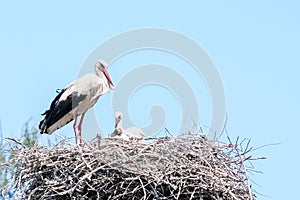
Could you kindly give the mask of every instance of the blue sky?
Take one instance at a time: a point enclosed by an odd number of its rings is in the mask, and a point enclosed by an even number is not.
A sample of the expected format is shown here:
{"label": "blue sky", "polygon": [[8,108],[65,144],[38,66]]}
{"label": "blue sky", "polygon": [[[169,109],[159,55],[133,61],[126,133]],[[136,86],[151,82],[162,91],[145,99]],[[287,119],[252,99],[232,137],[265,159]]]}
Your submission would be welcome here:
{"label": "blue sky", "polygon": [[[264,148],[252,153],[258,156],[267,156],[267,160],[254,162],[256,169],[265,172],[251,177],[260,186],[255,186],[257,191],[271,197],[259,196],[258,199],[296,199],[299,179],[297,146],[300,138],[298,129],[300,108],[299,75],[300,18],[299,9],[300,4],[296,1],[258,1],[244,2],[238,1],[222,2],[212,1],[208,2],[196,1],[178,3],[154,0],[150,2],[132,1],[123,2],[111,1],[102,2],[98,1],[53,1],[46,3],[30,1],[20,2],[14,1],[0,2],[0,57],[1,70],[0,77],[1,90],[0,113],[3,134],[18,137],[25,121],[32,117],[36,123],[41,119],[40,115],[49,105],[55,94],[55,90],[65,86],[76,78],[82,65],[91,52],[104,41],[122,32],[145,27],[155,27],[173,30],[190,37],[204,49],[214,63],[223,81],[226,95],[226,108],[228,115],[227,129],[231,137],[251,138],[252,145],[256,147],[270,143],[282,143],[278,145]],[[165,108],[167,117],[166,126],[174,133],[178,128],[176,116],[180,111],[172,95],[159,86],[154,86],[133,96],[129,109],[132,118],[140,127],[149,124],[149,111],[152,104],[161,104]],[[116,85],[121,78],[125,68],[152,62],[172,65],[187,78],[192,86],[202,91],[205,86],[201,79],[196,77],[192,70],[183,72],[178,65],[186,65],[178,57],[159,52],[145,51],[126,55],[115,62],[109,70]],[[113,123],[110,101],[113,94],[111,93],[99,100],[95,110],[104,133],[110,132]],[[210,115],[208,107],[210,107],[209,94],[198,95],[203,118],[201,122],[202,126],[208,126]],[[59,131],[60,134],[73,136],[69,126]],[[146,97],[147,101],[141,101]]]}

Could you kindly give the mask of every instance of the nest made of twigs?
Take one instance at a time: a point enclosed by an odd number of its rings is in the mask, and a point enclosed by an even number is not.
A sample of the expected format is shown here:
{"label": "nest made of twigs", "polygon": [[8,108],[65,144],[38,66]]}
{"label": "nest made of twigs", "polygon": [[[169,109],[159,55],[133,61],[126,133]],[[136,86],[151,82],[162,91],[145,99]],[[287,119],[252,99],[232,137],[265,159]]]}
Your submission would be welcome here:
{"label": "nest made of twigs", "polygon": [[244,163],[245,159],[250,158],[240,153],[236,145],[230,144],[221,144],[207,140],[205,136],[197,134],[186,134],[181,136],[157,138],[147,141],[126,141],[121,139],[107,138],[97,138],[80,147],[64,141],[52,147],[44,147],[37,145],[30,148],[13,148],[14,156],[13,161],[15,170],[13,180],[14,186],[17,191],[18,198],[25,199],[203,199],[207,200],[214,199],[255,199],[249,185]]}

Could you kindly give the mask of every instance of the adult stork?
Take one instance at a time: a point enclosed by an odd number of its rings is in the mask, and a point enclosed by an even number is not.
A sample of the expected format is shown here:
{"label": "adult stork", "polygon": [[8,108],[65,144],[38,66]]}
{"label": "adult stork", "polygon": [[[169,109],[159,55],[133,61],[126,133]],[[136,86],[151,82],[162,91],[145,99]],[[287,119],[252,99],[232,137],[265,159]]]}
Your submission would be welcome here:
{"label": "adult stork", "polygon": [[[78,136],[80,140],[80,144],[84,143],[81,134],[82,128],[82,124],[85,114],[88,110],[90,108],[95,105],[100,96],[101,96],[113,89],[114,85],[107,69],[108,66],[104,60],[100,60],[94,66],[95,70],[95,74],[93,73],[86,74],[70,84],[65,88],[61,90],[51,103],[50,108],[43,113],[44,119],[40,121],[39,127],[41,134],[45,133],[50,134],[67,124],[73,120],[74,120],[73,128],[75,136],[76,144],[78,144]],[[77,119],[81,114],[81,118],[77,127]]]}

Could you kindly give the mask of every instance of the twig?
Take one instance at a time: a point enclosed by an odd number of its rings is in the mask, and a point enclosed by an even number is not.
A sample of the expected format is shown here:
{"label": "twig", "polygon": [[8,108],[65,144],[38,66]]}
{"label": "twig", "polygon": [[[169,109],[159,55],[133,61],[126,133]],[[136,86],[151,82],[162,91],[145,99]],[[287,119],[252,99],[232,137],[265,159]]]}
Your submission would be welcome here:
{"label": "twig", "polygon": [[[236,152],[239,157],[242,164],[242,166],[244,170],[245,175],[247,183],[248,193],[249,191],[249,196],[250,200],[254,200],[253,199],[252,193],[249,180],[247,173],[247,172],[244,161],[240,154],[239,149],[238,151],[237,147],[235,147]],[[238,139],[237,140],[238,142]]]}
{"label": "twig", "polygon": [[25,145],[18,141],[14,138],[9,137],[5,137],[4,140],[11,141],[12,141],[22,146],[23,147],[25,147]]}

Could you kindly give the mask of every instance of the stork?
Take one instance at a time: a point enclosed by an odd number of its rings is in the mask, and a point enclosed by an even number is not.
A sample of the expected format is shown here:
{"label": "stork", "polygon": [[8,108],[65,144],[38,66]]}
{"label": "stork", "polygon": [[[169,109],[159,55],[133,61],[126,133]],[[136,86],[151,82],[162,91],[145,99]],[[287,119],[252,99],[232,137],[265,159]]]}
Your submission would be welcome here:
{"label": "stork", "polygon": [[[83,76],[76,80],[60,91],[58,95],[54,99],[50,105],[50,108],[43,113],[44,118],[39,125],[40,133],[52,134],[56,130],[64,126],[73,120],[74,120],[73,128],[75,136],[76,144],[78,144],[78,136],[80,140],[80,146],[83,142],[82,135],[81,133],[82,129],[82,124],[85,114],[91,107],[95,105],[99,98],[101,96],[113,89],[114,85],[108,71],[107,70],[108,66],[104,60],[100,60],[94,65],[95,73],[89,73]],[[81,114],[81,118],[77,126],[77,119]]]}
{"label": "stork", "polygon": [[145,134],[143,132],[140,128],[134,126],[124,129],[123,130],[122,123],[122,119],[123,117],[121,112],[119,111],[115,113],[115,128],[114,132],[109,136],[116,138],[121,138],[125,140],[142,140],[145,138]]}

